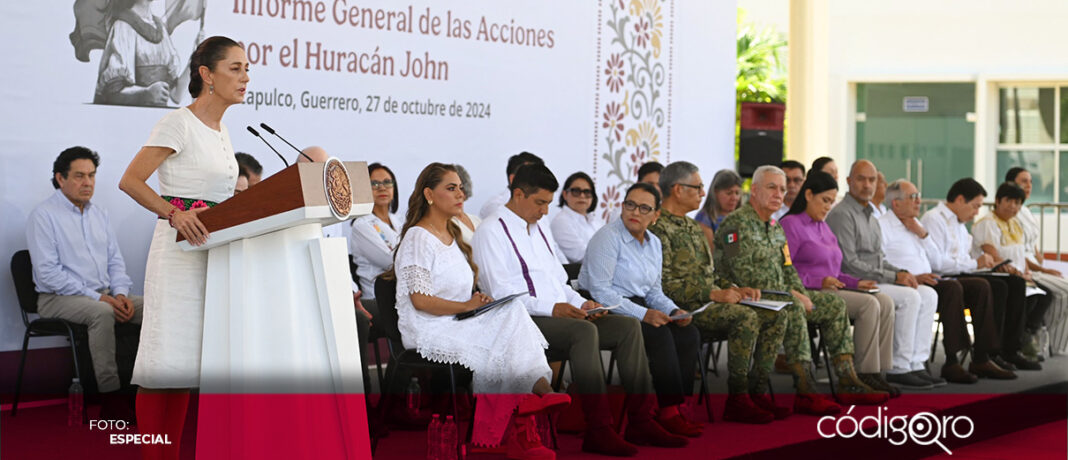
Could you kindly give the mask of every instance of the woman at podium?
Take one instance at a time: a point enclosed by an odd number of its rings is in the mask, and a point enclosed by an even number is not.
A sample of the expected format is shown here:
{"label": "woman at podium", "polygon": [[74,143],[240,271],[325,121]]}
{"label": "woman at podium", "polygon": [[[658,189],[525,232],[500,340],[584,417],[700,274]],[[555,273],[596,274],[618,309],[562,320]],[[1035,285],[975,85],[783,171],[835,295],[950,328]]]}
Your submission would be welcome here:
{"label": "woman at podium", "polygon": [[[190,105],[168,113],[156,124],[147,141],[129,165],[120,182],[120,188],[141,205],[159,217],[148,254],[145,281],[145,307],[140,346],[135,363],[132,382],[140,386],[136,410],[141,433],[167,435],[172,445],[143,445],[144,458],[178,458],[190,389],[199,385],[207,258],[207,251],[181,251],[175,241],[179,233],[195,246],[203,244],[209,234],[196,215],[233,195],[238,169],[227,128],[221,121],[228,106],[242,103],[248,81],[248,59],[239,44],[227,37],[215,36],[202,41],[191,57],[189,91],[194,100]],[[154,173],[159,175],[159,195],[145,182]]]}
{"label": "woman at podium", "polygon": [[417,350],[421,356],[434,362],[458,363],[473,371],[473,389],[477,399],[473,443],[484,446],[498,445],[514,411],[512,436],[508,440],[509,458],[552,458],[555,454],[541,445],[532,418],[533,414],[562,406],[570,401],[568,395],[553,393],[548,381],[551,375],[544,353],[547,342],[522,306],[514,303],[502,305],[483,314],[462,320],[455,320],[454,315],[473,310],[492,301],[487,296],[473,291],[479,268],[472,262],[470,246],[462,241],[460,228],[449,220],[461,212],[464,199],[460,178],[452,165],[432,163],[421,172],[411,196],[393,269],[384,276],[396,277],[398,325],[406,348]]}

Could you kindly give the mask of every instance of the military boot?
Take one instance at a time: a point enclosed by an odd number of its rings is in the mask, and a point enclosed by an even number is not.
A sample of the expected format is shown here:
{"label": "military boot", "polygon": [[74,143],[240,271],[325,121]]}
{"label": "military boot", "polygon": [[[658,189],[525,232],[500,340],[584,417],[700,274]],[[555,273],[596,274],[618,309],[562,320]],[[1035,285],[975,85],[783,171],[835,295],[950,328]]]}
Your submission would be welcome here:
{"label": "military boot", "polygon": [[854,368],[851,354],[842,354],[834,357],[833,364],[838,380],[837,398],[841,404],[856,405],[879,405],[890,399],[890,393],[877,390],[863,382],[857,375]]}
{"label": "military boot", "polygon": [[816,392],[815,381],[811,373],[811,363],[807,361],[789,364],[797,392],[794,402],[793,413],[822,416],[838,414],[842,408],[830,398]]}

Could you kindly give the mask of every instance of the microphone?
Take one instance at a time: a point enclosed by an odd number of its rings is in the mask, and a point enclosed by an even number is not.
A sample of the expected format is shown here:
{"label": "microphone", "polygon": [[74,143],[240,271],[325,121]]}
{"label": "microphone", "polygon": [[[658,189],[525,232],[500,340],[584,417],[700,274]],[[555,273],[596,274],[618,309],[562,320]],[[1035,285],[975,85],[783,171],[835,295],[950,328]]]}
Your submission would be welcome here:
{"label": "microphone", "polygon": [[263,141],[278,157],[282,160],[286,167],[290,166],[283,156],[260,135],[260,133],[250,126],[247,126],[247,130],[255,136]]}
{"label": "microphone", "polygon": [[301,150],[276,133],[275,130],[270,127],[264,123],[260,122],[260,127],[264,129],[267,132],[277,137],[299,153],[299,154],[303,156],[310,162],[315,162]]}

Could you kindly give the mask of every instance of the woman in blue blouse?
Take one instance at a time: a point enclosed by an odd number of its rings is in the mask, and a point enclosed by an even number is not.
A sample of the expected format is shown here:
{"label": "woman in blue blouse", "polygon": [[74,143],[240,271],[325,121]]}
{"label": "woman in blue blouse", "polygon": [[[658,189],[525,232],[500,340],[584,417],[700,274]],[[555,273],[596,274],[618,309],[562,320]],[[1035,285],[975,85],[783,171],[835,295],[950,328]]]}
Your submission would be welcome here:
{"label": "woman in blue blouse", "polygon": [[678,320],[671,317],[685,312],[663,293],[661,285],[662,260],[662,248],[660,240],[646,229],[660,216],[660,194],[654,186],[637,182],[627,190],[620,218],[608,223],[594,234],[588,245],[579,277],[580,286],[588,290],[596,301],[604,305],[620,307],[612,312],[640,319],[651,372],[660,408],[657,421],[672,433],[693,437],[700,436],[702,429],[701,425],[686,419],[678,409],[693,387],[694,370],[700,342],[699,333],[690,318]]}

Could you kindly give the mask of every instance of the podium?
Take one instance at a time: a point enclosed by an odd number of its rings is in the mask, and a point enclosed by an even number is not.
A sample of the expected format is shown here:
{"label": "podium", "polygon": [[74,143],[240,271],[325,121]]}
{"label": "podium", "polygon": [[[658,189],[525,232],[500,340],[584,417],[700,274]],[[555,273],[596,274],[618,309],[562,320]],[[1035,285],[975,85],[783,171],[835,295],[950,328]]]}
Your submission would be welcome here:
{"label": "podium", "polygon": [[342,238],[323,238],[322,227],[371,212],[373,201],[365,162],[341,162],[333,158],[325,163],[297,163],[199,215],[211,236],[204,245],[195,247],[177,237],[182,250],[208,250],[196,455],[198,459],[267,458],[370,458],[360,354],[346,240]]}

